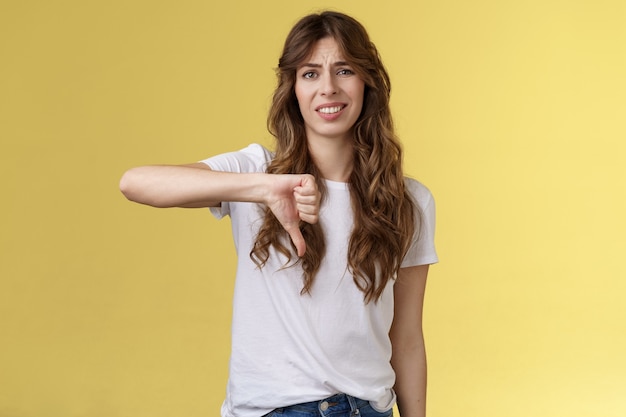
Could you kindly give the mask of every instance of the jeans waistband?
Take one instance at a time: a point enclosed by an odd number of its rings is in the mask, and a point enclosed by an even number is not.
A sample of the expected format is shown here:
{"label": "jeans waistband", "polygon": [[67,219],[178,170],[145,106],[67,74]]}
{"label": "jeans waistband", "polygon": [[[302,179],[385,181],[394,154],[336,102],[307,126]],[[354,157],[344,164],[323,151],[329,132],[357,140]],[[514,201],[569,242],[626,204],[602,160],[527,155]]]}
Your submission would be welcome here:
{"label": "jeans waistband", "polygon": [[280,414],[284,412],[293,411],[310,412],[315,413],[319,412],[320,415],[324,416],[340,412],[346,412],[350,411],[351,416],[359,416],[359,408],[369,404],[368,401],[364,400],[345,394],[337,394],[324,399],[302,403],[276,409],[274,412]]}

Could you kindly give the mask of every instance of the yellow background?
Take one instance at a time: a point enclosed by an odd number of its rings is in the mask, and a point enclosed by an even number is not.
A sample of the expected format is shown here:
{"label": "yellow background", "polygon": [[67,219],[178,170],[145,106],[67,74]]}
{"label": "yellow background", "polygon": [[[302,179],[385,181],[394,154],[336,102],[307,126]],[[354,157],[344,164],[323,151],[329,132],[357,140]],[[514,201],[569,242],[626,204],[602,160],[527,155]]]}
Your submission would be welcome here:
{"label": "yellow background", "polygon": [[159,210],[128,203],[117,190],[118,178],[127,167],[152,163],[185,163],[257,142],[271,143],[264,123],[275,80],[273,71],[287,31],[301,15],[330,6],[355,16],[366,25],[392,75],[394,115],[406,149],[406,171],[431,187],[438,205],[437,245],[442,263],[431,269],[425,314],[430,376],[428,406],[430,417],[626,416],[626,219],[626,3],[621,0],[435,0],[368,2],[361,0],[316,2],[269,0],[261,2],[175,1],[2,1],[0,13],[0,417],[115,417],[216,416],[222,400],[227,373],[230,307],[234,261],[228,221],[216,221],[206,210]]}

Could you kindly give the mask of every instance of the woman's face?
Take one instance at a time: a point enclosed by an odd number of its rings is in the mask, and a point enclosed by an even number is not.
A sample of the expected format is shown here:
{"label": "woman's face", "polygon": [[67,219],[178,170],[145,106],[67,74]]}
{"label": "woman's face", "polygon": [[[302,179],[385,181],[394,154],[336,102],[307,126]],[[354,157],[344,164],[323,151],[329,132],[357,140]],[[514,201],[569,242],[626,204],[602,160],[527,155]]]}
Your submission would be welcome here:
{"label": "woman's face", "polygon": [[352,129],[362,110],[364,93],[364,83],[345,60],[334,38],[327,37],[320,40],[315,44],[309,57],[298,67],[296,75],[295,92],[304,121],[308,140],[330,139],[342,141],[352,141]]}

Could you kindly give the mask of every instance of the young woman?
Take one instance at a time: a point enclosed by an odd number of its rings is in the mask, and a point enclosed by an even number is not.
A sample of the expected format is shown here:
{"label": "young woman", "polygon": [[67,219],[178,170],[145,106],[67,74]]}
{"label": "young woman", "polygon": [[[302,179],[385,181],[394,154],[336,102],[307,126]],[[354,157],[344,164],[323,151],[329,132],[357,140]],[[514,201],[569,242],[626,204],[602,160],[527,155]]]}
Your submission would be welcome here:
{"label": "young woman", "polygon": [[332,11],[306,16],[295,25],[287,37],[278,68],[278,81],[267,126],[277,140],[273,152],[257,145],[184,166],[148,166],[131,169],[121,178],[121,190],[130,200],[158,207],[209,207],[217,217],[230,216],[238,257],[233,311],[231,360],[227,395],[221,410],[224,417],[335,415],[390,416],[396,399],[402,417],[417,417],[425,414],[426,362],[421,320],[428,265],[438,261],[434,246],[434,203],[430,192],[419,182],[403,177],[401,148],[395,136],[389,106],[390,85],[388,75],[363,26],[352,18]]}

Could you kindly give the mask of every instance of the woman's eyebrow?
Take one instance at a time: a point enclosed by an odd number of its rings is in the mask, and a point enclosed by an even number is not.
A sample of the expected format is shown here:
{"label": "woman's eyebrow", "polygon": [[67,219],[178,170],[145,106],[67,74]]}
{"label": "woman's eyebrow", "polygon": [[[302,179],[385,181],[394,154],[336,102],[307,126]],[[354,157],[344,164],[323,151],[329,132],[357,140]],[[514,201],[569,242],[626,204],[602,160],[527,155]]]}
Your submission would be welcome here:
{"label": "woman's eyebrow", "polygon": [[[322,64],[314,63],[305,63],[301,65],[300,64],[300,68],[306,67],[313,68],[320,68],[324,66]],[[344,61],[337,61],[332,64],[333,67],[342,66],[347,66],[351,65],[348,62]]]}

